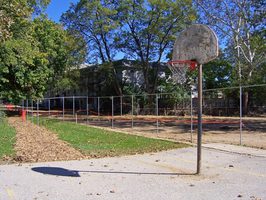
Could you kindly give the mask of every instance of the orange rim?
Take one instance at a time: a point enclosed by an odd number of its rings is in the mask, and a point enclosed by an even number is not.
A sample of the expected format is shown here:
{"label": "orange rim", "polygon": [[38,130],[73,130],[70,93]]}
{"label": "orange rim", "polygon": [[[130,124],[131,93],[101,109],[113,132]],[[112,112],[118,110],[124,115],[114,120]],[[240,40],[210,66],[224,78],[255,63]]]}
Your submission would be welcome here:
{"label": "orange rim", "polygon": [[[173,66],[175,64],[186,64],[190,66],[188,67],[192,70],[195,70],[197,65],[197,62],[196,61],[188,60],[175,60],[167,62],[167,64]],[[182,67],[182,65],[179,66]]]}

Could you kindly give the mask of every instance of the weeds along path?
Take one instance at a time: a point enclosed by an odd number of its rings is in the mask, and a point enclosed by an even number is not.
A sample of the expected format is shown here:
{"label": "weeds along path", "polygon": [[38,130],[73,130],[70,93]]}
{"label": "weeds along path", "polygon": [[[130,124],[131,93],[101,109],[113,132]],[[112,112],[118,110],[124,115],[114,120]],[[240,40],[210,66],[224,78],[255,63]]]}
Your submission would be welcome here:
{"label": "weeds along path", "polygon": [[15,160],[21,162],[38,162],[53,161],[72,160],[83,159],[86,157],[68,144],[58,139],[57,135],[48,130],[43,127],[40,127],[30,122],[24,122],[18,117],[8,117],[8,123],[16,129],[16,142],[15,147],[16,155]]}

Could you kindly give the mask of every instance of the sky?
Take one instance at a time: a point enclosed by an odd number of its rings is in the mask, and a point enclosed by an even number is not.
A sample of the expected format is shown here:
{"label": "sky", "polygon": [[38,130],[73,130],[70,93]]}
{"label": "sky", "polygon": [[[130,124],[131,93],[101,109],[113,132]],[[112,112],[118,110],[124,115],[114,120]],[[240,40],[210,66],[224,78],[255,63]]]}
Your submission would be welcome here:
{"label": "sky", "polygon": [[[49,5],[46,10],[46,12],[49,18],[50,19],[56,22],[59,22],[61,15],[68,10],[71,4],[72,3],[76,3],[80,0],[51,0],[50,4]],[[115,57],[115,59],[122,59],[124,56],[124,54],[120,53],[118,53]]]}
{"label": "sky", "polygon": [[46,11],[47,14],[50,19],[56,22],[59,22],[60,18],[63,13],[69,9],[71,3],[75,3],[79,1],[77,0],[51,0],[51,1]]}

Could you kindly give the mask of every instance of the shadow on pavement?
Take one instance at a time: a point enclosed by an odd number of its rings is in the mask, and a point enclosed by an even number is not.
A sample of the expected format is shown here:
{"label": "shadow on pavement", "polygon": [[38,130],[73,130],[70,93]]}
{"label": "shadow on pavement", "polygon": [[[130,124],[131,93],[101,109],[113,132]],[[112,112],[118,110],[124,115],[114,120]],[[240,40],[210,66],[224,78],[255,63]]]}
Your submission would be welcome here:
{"label": "shadow on pavement", "polygon": [[119,174],[138,175],[164,175],[169,176],[176,175],[185,176],[194,175],[197,173],[168,173],[146,172],[142,172],[124,171],[100,171],[102,170],[96,171],[84,171],[70,170],[62,168],[56,167],[35,167],[31,169],[36,172],[49,175],[62,176],[76,177],[80,177],[80,172],[83,173],[91,173],[110,174]]}
{"label": "shadow on pavement", "polygon": [[70,170],[62,168],[56,167],[36,167],[32,168],[33,171],[49,175],[64,176],[76,177],[80,177],[79,173],[78,171]]}

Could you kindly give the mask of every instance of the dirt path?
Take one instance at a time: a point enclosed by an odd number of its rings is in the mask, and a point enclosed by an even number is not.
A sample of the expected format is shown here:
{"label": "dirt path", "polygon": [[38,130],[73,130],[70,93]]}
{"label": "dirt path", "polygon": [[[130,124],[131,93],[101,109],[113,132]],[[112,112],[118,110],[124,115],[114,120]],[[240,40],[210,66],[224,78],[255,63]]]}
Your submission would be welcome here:
{"label": "dirt path", "polygon": [[36,162],[55,161],[70,160],[83,159],[86,157],[75,149],[64,142],[58,139],[57,135],[53,133],[42,127],[38,127],[38,126],[32,123],[28,122],[22,122],[21,118],[15,117],[9,117],[8,120],[9,124],[15,128],[17,133],[16,136],[16,142],[15,146],[16,154],[15,160],[21,162]]}

